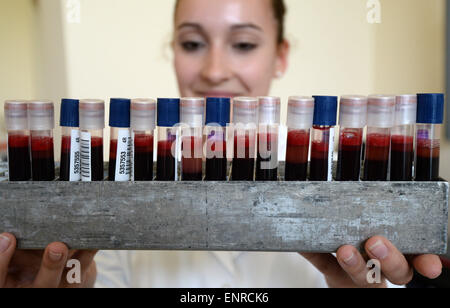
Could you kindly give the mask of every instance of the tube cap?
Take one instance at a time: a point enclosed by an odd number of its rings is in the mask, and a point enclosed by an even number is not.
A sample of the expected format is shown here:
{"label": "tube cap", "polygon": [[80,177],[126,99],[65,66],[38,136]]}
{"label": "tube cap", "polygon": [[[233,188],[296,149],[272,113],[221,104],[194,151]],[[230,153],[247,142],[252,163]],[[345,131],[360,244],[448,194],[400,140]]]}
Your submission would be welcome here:
{"label": "tube cap", "polygon": [[287,127],[293,129],[302,129],[304,130],[309,129],[313,126],[314,110],[315,103],[314,98],[306,96],[294,96],[289,98],[288,106],[287,123]]}
{"label": "tube cap", "polygon": [[29,123],[29,129],[33,131],[45,131],[54,129],[55,125],[54,120],[54,106],[53,102],[49,101],[30,101],[28,105]]}
{"label": "tube cap", "polygon": [[350,128],[363,128],[367,125],[367,120],[368,100],[366,96],[352,95],[342,96],[340,102],[340,111],[339,122],[341,127]]}
{"label": "tube cap", "polygon": [[28,130],[28,109],[26,101],[19,101],[7,100],[4,105],[4,112],[6,128],[8,131],[21,130]]}
{"label": "tube cap", "polygon": [[368,99],[368,127],[385,128],[392,128],[395,123],[395,113],[396,97],[388,95],[371,95]]}
{"label": "tube cap", "polygon": [[79,107],[79,111],[80,129],[85,130],[97,130],[104,129],[105,125],[105,104],[103,100],[86,99],[84,100],[80,100]]}
{"label": "tube cap", "polygon": [[313,124],[319,126],[335,126],[337,122],[337,116],[338,96],[313,96],[315,100],[315,104],[314,119]]}
{"label": "tube cap", "polygon": [[131,102],[130,111],[130,115],[131,119],[130,126],[133,130],[140,131],[154,131],[156,124],[156,101],[152,99],[132,99]]}
{"label": "tube cap", "polygon": [[251,97],[237,97],[233,99],[233,124],[242,124],[244,125],[253,124],[256,126],[258,122],[258,99]]}
{"label": "tube cap", "polygon": [[189,127],[196,128],[203,127],[204,123],[204,118],[205,98],[182,98],[180,104],[180,117],[181,123],[188,125]]}
{"label": "tube cap", "polygon": [[418,102],[417,119],[417,123],[422,124],[443,124],[444,104],[445,99],[444,94],[439,94],[417,94]]}
{"label": "tube cap", "polygon": [[230,108],[231,102],[230,98],[207,98],[206,103],[206,125],[213,124],[218,124],[223,127],[226,127],[230,122]]}
{"label": "tube cap", "polygon": [[130,111],[131,99],[113,98],[110,101],[110,116],[109,125],[110,127],[125,128],[130,128]]}
{"label": "tube cap", "polygon": [[417,95],[401,95],[396,97],[395,118],[395,126],[398,126],[415,124],[417,119]]}
{"label": "tube cap", "polygon": [[279,97],[270,97],[258,97],[259,105],[259,125],[265,125],[280,124],[281,118],[280,108],[281,106],[281,101]]}
{"label": "tube cap", "polygon": [[162,98],[158,98],[157,105],[157,122],[159,127],[172,127],[180,123],[180,99]]}
{"label": "tube cap", "polygon": [[60,122],[60,126],[65,127],[79,127],[79,100],[69,99],[62,99],[61,103]]}

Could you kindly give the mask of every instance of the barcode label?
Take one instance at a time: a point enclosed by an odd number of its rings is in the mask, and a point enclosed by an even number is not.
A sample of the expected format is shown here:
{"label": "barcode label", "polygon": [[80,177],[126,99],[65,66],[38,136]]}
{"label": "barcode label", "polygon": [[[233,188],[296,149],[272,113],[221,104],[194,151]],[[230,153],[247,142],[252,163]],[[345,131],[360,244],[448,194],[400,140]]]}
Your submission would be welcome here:
{"label": "barcode label", "polygon": [[88,132],[81,132],[80,148],[81,166],[81,177],[82,181],[92,181],[91,162],[91,134]]}
{"label": "barcode label", "polygon": [[328,156],[329,154],[328,161],[328,174],[327,181],[331,182],[333,178],[332,179],[333,171],[333,165],[334,153],[335,133],[335,129],[333,126],[331,129],[330,127],[329,138],[329,149]]}
{"label": "barcode label", "polygon": [[135,151],[135,133],[134,130],[131,134],[131,149],[130,160],[131,176],[131,181],[135,181],[135,167],[134,163]]}
{"label": "barcode label", "polygon": [[115,181],[121,182],[130,180],[131,168],[130,162],[131,152],[131,137],[130,130],[119,130],[117,144],[115,176]]}
{"label": "barcode label", "polygon": [[71,143],[70,164],[70,179],[68,179],[72,182],[81,180],[81,174],[80,169],[81,165],[80,156],[81,155],[80,150],[80,131],[78,130],[72,130],[71,133]]}

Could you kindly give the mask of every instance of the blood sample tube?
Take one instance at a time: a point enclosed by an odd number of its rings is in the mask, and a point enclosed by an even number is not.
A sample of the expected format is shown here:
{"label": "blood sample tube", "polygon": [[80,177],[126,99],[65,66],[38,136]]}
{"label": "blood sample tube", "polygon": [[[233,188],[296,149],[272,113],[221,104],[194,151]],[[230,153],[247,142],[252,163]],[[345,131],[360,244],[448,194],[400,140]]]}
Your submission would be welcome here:
{"label": "blood sample tube", "polygon": [[335,131],[337,112],[338,98],[335,96],[314,96],[315,102],[315,106],[313,126],[312,134],[311,147],[310,180],[313,181],[332,181],[332,168],[334,151],[335,135]]}
{"label": "blood sample tube", "polygon": [[30,144],[30,136],[28,128],[28,116],[27,103],[23,101],[6,101],[4,107],[5,122],[8,133],[8,154],[9,176],[9,181],[29,181],[31,178]]}
{"label": "blood sample tube", "polygon": [[254,181],[256,150],[256,136],[258,120],[258,99],[249,97],[236,97],[233,101],[233,119],[234,143],[232,169],[232,181]]}
{"label": "blood sample tube", "polygon": [[413,181],[414,145],[414,132],[417,115],[417,95],[402,95],[396,97],[395,120],[391,135],[391,156],[390,181]]}
{"label": "blood sample tube", "polygon": [[183,181],[201,181],[203,177],[203,137],[204,115],[205,102],[204,98],[182,98],[180,104],[181,122],[183,126],[181,134],[182,138],[182,162],[181,160],[182,178]]}
{"label": "blood sample tube", "polygon": [[180,121],[180,99],[171,99],[159,98],[157,104],[158,142],[157,157],[157,175],[156,179],[159,181],[174,181],[178,180],[178,170],[177,152],[179,139],[178,136],[178,127],[176,127]]}
{"label": "blood sample tube", "polygon": [[103,100],[90,100],[81,100],[79,104],[79,110],[81,138],[80,142],[81,150],[81,173],[82,181],[103,181],[104,177],[104,164],[103,141],[103,131],[105,127],[105,117],[104,112],[105,108],[105,104]]}
{"label": "blood sample tube", "polygon": [[230,121],[230,98],[207,98],[206,107],[206,169],[205,174],[206,172],[205,181],[227,181],[227,154],[226,127]]}
{"label": "blood sample tube", "polygon": [[395,106],[396,100],[395,96],[375,95],[368,98],[368,122],[366,142],[366,149],[364,169],[364,181],[386,181],[388,178],[388,168],[390,152],[390,144],[391,130],[394,124],[395,114]]}
{"label": "blood sample tube", "polygon": [[131,171],[130,159],[131,157],[131,144],[130,117],[130,110],[131,100],[125,99],[114,98],[110,100],[110,119],[109,124],[111,129],[110,132],[110,148],[109,171],[109,181],[125,182],[130,181]]}
{"label": "blood sample tube", "polygon": [[337,173],[336,177],[338,181],[360,181],[361,169],[362,147],[364,129],[367,123],[367,97],[363,96],[342,96],[340,102],[340,111],[339,122],[340,126],[339,141],[339,149],[338,156]]}
{"label": "blood sample tube", "polygon": [[310,97],[289,97],[287,120],[288,134],[286,156],[285,179],[287,181],[307,181],[307,171],[309,154],[311,129],[313,125],[314,109],[314,98]]}
{"label": "blood sample tube", "polygon": [[415,181],[439,181],[440,146],[440,127],[443,122],[444,104],[444,94],[418,94],[417,131],[416,167]]}
{"label": "blood sample tube", "polygon": [[153,163],[154,141],[154,133],[156,122],[156,101],[152,99],[135,99],[131,101],[131,123],[133,146],[132,145],[131,172],[131,177],[133,181],[153,181]]}
{"label": "blood sample tube", "polygon": [[278,140],[280,120],[280,104],[281,106],[280,98],[276,97],[261,97],[258,99],[259,103],[259,115],[257,149],[258,150],[256,168],[256,181],[278,181]]}
{"label": "blood sample tube", "polygon": [[47,101],[33,101],[28,104],[29,121],[29,125],[31,137],[32,177],[33,181],[51,181],[55,180],[54,142],[53,138],[54,120],[54,107],[53,102]]}
{"label": "blood sample tube", "polygon": [[61,103],[60,123],[62,134],[61,149],[60,172],[60,181],[69,181],[73,182],[81,180],[81,173],[80,169],[81,165],[80,158],[80,141],[79,118],[79,101],[71,99],[63,99]]}

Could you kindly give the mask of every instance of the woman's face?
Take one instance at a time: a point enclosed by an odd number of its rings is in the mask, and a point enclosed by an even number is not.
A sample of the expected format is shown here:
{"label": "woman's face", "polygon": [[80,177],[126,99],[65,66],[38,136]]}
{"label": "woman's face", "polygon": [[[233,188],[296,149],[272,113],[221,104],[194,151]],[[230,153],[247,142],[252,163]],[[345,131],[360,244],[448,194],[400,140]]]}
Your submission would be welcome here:
{"label": "woman's face", "polygon": [[275,18],[270,0],[180,0],[175,17],[175,31],[173,45],[175,66],[180,93],[183,97],[211,97],[264,96],[269,94],[271,82],[274,77],[284,73],[287,65],[288,43],[277,44],[277,22]]}

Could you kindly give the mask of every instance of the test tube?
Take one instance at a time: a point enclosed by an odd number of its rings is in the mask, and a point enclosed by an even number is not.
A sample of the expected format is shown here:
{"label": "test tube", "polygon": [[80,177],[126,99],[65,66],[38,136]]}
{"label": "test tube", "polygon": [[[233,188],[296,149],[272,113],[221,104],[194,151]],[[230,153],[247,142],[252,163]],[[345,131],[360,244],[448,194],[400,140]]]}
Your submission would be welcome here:
{"label": "test tube", "polygon": [[181,134],[182,138],[182,162],[181,160],[182,178],[183,181],[201,181],[203,177],[203,132],[204,120],[205,98],[182,98],[180,103],[181,121],[183,125]]}
{"label": "test tube", "polygon": [[53,138],[54,120],[54,106],[53,102],[47,101],[33,101],[28,103],[29,125],[31,137],[32,176],[33,181],[51,181],[55,180],[54,142]]}
{"label": "test tube", "polygon": [[157,102],[158,144],[157,153],[157,175],[156,179],[159,181],[174,181],[178,180],[177,143],[179,142],[178,133],[178,127],[176,127],[180,121],[180,99],[175,99],[159,98]]}
{"label": "test tube", "polygon": [[71,99],[63,99],[61,102],[60,123],[62,135],[61,144],[60,176],[60,181],[68,181],[73,182],[81,180],[81,173],[80,169],[81,165],[80,156],[80,141],[79,118],[79,101]]}
{"label": "test tube", "polygon": [[289,97],[287,120],[288,134],[286,154],[285,177],[285,181],[307,181],[307,172],[310,144],[311,129],[313,125],[314,109],[315,103],[313,97],[298,96],[300,97]]}
{"label": "test tube", "polygon": [[156,101],[152,99],[133,99],[131,102],[131,123],[133,146],[132,145],[131,172],[131,177],[133,181],[153,181],[153,164],[154,142],[154,132],[156,124]]}
{"label": "test tube", "polygon": [[402,95],[396,97],[395,118],[394,126],[392,130],[391,143],[391,156],[390,181],[413,181],[414,139],[415,125],[417,117],[417,95]]}
{"label": "test tube", "polygon": [[227,155],[226,128],[230,121],[230,98],[207,98],[206,105],[206,145],[206,172],[205,181],[227,181]]}
{"label": "test tube", "polygon": [[258,120],[258,99],[250,97],[236,97],[233,101],[233,119],[234,143],[232,169],[232,181],[254,181],[256,150],[256,136]]}
{"label": "test tube", "polygon": [[110,148],[109,171],[109,181],[123,182],[130,181],[131,171],[130,159],[131,157],[131,142],[130,119],[130,110],[131,100],[118,98],[114,98],[110,100],[110,119],[109,123],[110,127]]}
{"label": "test tube", "polygon": [[81,155],[81,175],[82,181],[103,181],[104,177],[104,165],[103,142],[103,131],[105,127],[105,117],[104,113],[105,109],[105,104],[103,100],[95,100],[89,99],[87,100],[81,100],[79,104],[80,129],[81,141],[80,139]]}
{"label": "test tube", "polygon": [[388,169],[390,153],[391,130],[394,124],[396,96],[378,95],[369,96],[368,103],[368,122],[366,142],[366,149],[364,169],[364,181],[387,181],[388,177]]}
{"label": "test tube", "polygon": [[363,137],[364,129],[367,123],[367,97],[363,96],[355,96],[342,96],[340,102],[340,111],[339,122],[340,126],[339,141],[339,147],[337,169],[337,175],[336,177],[338,181],[359,181],[361,174],[361,164]]}
{"label": "test tube", "polygon": [[416,169],[415,180],[418,181],[439,181],[440,146],[440,129],[443,122],[444,104],[444,94],[418,94],[417,131]]}
{"label": "test tube", "polygon": [[5,122],[8,135],[8,155],[9,177],[9,181],[29,181],[31,178],[30,144],[30,134],[28,128],[28,109],[26,101],[10,101],[5,102],[4,108]]}
{"label": "test tube", "polygon": [[335,135],[335,131],[337,112],[338,98],[335,96],[314,96],[315,102],[315,107],[312,133],[311,148],[310,181],[332,181],[332,168],[334,152]]}
{"label": "test tube", "polygon": [[259,112],[257,148],[258,151],[256,167],[256,181],[278,181],[278,140],[280,120],[280,108],[281,102],[279,97],[259,97]]}

